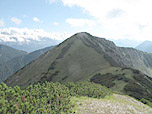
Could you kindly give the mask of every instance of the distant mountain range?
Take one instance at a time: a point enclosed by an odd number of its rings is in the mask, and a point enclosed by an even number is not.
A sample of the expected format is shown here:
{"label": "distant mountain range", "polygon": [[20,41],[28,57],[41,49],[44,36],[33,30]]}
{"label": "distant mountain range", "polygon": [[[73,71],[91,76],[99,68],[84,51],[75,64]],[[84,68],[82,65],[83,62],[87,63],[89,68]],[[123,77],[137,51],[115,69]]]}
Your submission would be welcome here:
{"label": "distant mountain range", "polygon": [[7,78],[11,75],[25,66],[31,62],[36,59],[43,54],[52,48],[52,46],[29,53],[28,53],[14,49],[4,45],[0,45],[3,47],[3,52],[8,53],[10,54],[8,55],[7,53],[7,58],[6,58],[6,54],[2,53],[0,53],[4,56],[0,57],[0,60],[6,59],[5,62],[2,63],[1,61],[0,68],[0,82],[4,81]]}
{"label": "distant mountain range", "polygon": [[[40,41],[35,40],[31,39],[29,39],[27,43],[26,39],[24,42],[17,42],[19,41],[14,42],[10,42],[2,41],[0,39],[0,44],[1,44],[14,48],[19,50],[23,50],[27,52],[33,52],[33,51],[41,49],[47,47],[59,44],[60,42],[61,44],[61,40],[55,40],[48,38],[42,38],[42,40]],[[116,40],[112,39],[109,39],[109,40],[114,42],[117,45],[115,46],[124,47],[133,47],[133,48],[137,47],[138,50],[138,44],[139,46],[139,50],[141,50],[140,45],[143,42],[139,41],[126,39],[120,39]],[[148,52],[150,51],[147,48]],[[15,37],[14,39],[16,39]],[[145,51],[144,49],[143,51]]]}
{"label": "distant mountain range", "polygon": [[19,56],[28,54],[27,53],[27,52],[19,50],[9,47],[5,45],[0,44],[0,64],[9,60],[13,58]]}
{"label": "distant mountain range", "polygon": [[76,82],[83,81],[89,81],[101,84],[106,86],[116,91],[122,92],[138,99],[144,98],[152,101],[152,61],[152,54],[145,53],[132,48],[124,48],[118,47],[112,42],[102,38],[99,38],[83,32],[84,33],[78,33],[67,39],[52,49],[48,51],[37,59],[24,67],[13,75],[8,78],[5,82],[7,85],[12,86],[18,85],[23,88],[28,86],[29,84],[33,84],[39,82],[49,81],[58,82],[65,82],[72,81]]}
{"label": "distant mountain range", "polygon": [[16,49],[21,50],[28,52],[32,52],[43,48],[56,45],[62,41],[62,39],[66,38],[67,34],[65,33],[60,33],[62,34],[57,33],[53,33],[45,32],[44,30],[40,29],[36,29],[20,28],[21,29],[14,27],[10,27],[8,28],[0,29],[0,44],[3,44]]}
{"label": "distant mountain range", "polygon": [[132,47],[134,48],[143,42],[141,41],[134,40],[126,39],[120,39],[116,40],[112,39],[108,39],[112,41],[117,45],[115,46],[124,47]]}
{"label": "distant mountain range", "polygon": [[[42,38],[39,40],[28,39],[28,41],[25,40],[24,42],[19,42],[17,39],[15,42],[9,41],[10,42],[6,41],[1,41],[0,39],[0,44],[6,45],[13,48],[20,50],[23,50],[27,52],[32,52],[43,48],[59,44],[61,41],[58,40],[54,40],[49,38],[43,38],[45,37]],[[13,39],[16,39],[14,36]]]}
{"label": "distant mountain range", "polygon": [[152,53],[152,41],[146,41],[142,43],[137,46],[136,49],[140,50],[145,52]]}

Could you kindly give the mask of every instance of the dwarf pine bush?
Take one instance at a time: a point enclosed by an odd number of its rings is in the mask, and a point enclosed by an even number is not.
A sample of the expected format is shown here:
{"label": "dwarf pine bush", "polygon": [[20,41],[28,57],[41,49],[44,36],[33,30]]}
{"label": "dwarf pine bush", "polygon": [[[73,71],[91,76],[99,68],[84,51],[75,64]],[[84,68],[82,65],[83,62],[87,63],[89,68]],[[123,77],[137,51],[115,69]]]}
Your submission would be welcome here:
{"label": "dwarf pine bush", "polygon": [[66,86],[62,85],[59,83],[46,82],[42,84],[31,85],[26,88],[27,89],[21,90],[19,86],[11,87],[7,87],[7,85],[3,83],[0,86],[0,114],[20,114],[24,113],[29,114],[40,114],[47,113],[51,114],[58,113],[58,114],[63,112],[65,113],[69,113],[72,106],[70,102],[70,94],[68,89]]}

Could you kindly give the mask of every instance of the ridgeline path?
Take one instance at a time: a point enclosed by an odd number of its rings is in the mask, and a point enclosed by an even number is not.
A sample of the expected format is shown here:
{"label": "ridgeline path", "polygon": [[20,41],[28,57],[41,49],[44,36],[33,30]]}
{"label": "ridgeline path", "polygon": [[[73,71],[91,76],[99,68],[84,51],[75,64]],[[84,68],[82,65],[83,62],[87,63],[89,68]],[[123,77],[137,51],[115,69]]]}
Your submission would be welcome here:
{"label": "ridgeline path", "polygon": [[90,98],[86,97],[82,97],[78,98],[79,97],[73,97],[72,100],[76,105],[75,109],[74,109],[76,114],[152,114],[152,108],[136,100],[135,99],[128,96],[121,95],[115,94],[111,95],[113,96],[108,96],[102,99]]}

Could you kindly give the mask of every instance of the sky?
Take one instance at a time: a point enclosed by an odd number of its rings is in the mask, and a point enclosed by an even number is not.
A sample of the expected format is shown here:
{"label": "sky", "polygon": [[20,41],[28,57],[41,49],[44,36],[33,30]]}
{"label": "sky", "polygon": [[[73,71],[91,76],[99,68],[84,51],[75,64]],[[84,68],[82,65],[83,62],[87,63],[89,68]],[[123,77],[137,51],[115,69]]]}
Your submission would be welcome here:
{"label": "sky", "polygon": [[78,32],[88,32],[96,36],[112,39],[132,39],[142,41],[148,40],[152,41],[152,12],[151,14],[152,8],[152,0],[0,0],[0,37],[7,41],[11,40],[8,35],[25,38],[32,37],[36,39],[38,36],[47,37],[53,38],[59,40],[63,40],[68,37]]}

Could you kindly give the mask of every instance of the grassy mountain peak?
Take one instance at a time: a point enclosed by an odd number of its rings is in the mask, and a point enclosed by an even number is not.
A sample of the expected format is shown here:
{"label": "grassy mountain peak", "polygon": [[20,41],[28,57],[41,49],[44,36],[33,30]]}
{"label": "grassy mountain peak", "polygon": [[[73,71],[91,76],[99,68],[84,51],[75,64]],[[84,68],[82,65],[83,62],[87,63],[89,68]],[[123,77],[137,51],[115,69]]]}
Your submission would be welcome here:
{"label": "grassy mountain peak", "polygon": [[[5,81],[9,86],[13,86],[18,85],[24,88],[29,85],[34,83],[47,81],[58,82],[67,82],[71,81],[78,82],[87,80],[102,84],[114,90],[121,92],[126,93],[139,99],[144,98],[152,101],[152,94],[151,96],[152,88],[152,79],[150,78],[152,73],[152,54],[148,54],[138,50],[131,48],[125,48],[117,47],[114,43],[103,38],[99,38],[91,35],[89,33],[81,32],[83,33],[78,33],[72,36],[53,48],[25,67],[10,77]],[[105,83],[102,82],[104,79]],[[109,83],[109,85],[106,84]]]}

